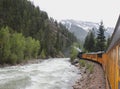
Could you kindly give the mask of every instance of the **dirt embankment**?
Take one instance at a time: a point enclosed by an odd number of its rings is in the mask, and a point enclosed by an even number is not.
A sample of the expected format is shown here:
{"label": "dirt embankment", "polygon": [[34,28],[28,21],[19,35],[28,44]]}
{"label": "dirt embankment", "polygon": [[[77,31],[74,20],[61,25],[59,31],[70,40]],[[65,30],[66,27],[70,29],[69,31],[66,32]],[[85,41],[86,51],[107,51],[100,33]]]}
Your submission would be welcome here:
{"label": "dirt embankment", "polygon": [[74,84],[73,89],[105,89],[106,87],[105,77],[102,67],[99,65],[101,64],[99,64],[85,60],[83,60],[85,61],[81,63],[81,62],[76,64],[76,66],[80,69],[81,73],[81,75],[82,77],[76,81],[75,86]]}

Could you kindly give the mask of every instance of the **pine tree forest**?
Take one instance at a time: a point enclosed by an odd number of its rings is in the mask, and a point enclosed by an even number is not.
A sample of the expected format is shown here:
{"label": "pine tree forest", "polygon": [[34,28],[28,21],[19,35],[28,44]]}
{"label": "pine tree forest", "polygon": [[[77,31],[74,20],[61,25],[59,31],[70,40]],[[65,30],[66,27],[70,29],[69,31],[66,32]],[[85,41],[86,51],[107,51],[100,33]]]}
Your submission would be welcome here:
{"label": "pine tree forest", "polygon": [[64,50],[72,45],[72,43],[77,41],[76,37],[71,33],[69,32],[67,28],[60,23],[59,23],[55,20],[53,18],[49,17],[48,16],[46,12],[41,10],[40,9],[39,7],[32,5],[34,4],[27,0],[0,0],[0,64],[8,63],[10,64],[14,64],[19,63],[25,60],[28,60],[34,58],[42,58],[57,57],[57,55],[63,54],[63,50]]}

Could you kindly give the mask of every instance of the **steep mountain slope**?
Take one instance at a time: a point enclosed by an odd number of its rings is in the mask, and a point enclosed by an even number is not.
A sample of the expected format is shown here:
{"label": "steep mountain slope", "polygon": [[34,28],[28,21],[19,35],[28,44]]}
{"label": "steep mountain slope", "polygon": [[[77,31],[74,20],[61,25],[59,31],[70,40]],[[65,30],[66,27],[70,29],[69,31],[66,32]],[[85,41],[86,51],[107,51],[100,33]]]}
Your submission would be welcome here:
{"label": "steep mountain slope", "polygon": [[[97,35],[97,32],[99,27],[99,23],[90,22],[84,21],[69,20],[68,20],[62,20],[61,23],[65,25],[69,30],[70,32],[74,33],[74,34],[79,40],[84,41],[84,40],[86,36],[90,29],[91,30],[93,27],[94,29],[95,35]],[[113,32],[113,28],[109,27],[107,27],[105,32],[105,36],[107,37],[112,35]]]}
{"label": "steep mountain slope", "polygon": [[[33,4],[35,3],[30,2],[30,0],[0,0],[0,31],[2,27],[7,27],[11,28],[10,33],[20,33],[24,35],[26,37],[31,37],[35,39],[40,41],[40,47],[39,54],[41,58],[54,57],[58,56],[62,51],[66,49],[66,47],[71,47],[72,43],[76,41],[77,41],[76,37],[66,29],[66,27],[56,21],[48,16],[47,12],[40,10],[38,6],[37,7]],[[0,40],[0,47],[2,47],[1,45],[2,43],[0,38]],[[1,55],[1,52],[0,54]],[[0,57],[1,59],[1,56]]]}

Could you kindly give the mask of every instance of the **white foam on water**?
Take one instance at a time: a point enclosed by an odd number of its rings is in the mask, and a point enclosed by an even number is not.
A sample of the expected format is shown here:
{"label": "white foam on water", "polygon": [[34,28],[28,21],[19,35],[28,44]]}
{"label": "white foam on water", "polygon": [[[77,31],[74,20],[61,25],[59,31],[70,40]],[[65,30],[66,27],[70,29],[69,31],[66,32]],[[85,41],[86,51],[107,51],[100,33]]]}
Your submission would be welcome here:
{"label": "white foam on water", "polygon": [[80,72],[75,66],[71,65],[69,61],[71,59],[67,58],[55,58],[53,59],[49,59],[37,64],[32,64],[21,66],[16,66],[4,68],[0,68],[0,89],[73,89],[72,86],[75,82],[75,80],[81,76],[77,74]]}

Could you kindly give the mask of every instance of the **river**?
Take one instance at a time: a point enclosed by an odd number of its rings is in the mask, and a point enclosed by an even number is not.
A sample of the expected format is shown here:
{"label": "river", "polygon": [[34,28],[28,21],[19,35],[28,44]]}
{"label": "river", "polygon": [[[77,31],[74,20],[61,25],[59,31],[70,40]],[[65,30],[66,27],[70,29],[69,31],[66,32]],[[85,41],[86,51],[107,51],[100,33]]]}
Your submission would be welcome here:
{"label": "river", "polygon": [[39,63],[33,64],[29,64],[22,66],[14,66],[2,68],[0,68],[0,89],[73,89],[72,86],[73,84],[74,86],[75,80],[81,76],[77,73],[81,72],[74,66],[70,64],[69,59],[70,58],[56,58],[52,59],[49,59]]}

